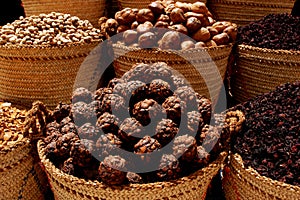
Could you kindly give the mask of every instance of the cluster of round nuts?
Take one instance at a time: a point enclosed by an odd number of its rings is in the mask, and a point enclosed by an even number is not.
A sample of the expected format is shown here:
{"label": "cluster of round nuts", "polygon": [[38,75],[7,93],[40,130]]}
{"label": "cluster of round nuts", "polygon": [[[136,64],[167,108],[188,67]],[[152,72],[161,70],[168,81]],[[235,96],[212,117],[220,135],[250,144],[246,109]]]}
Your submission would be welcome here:
{"label": "cluster of round nuts", "polygon": [[6,24],[0,28],[0,45],[49,45],[54,46],[63,45],[71,43],[89,43],[94,40],[104,39],[103,35],[100,32],[100,30],[92,26],[92,24],[87,20],[82,20],[75,16],[71,16],[70,14],[66,14],[54,12],[47,14],[33,15],[25,18],[21,16],[18,21],[16,20],[10,24]]}
{"label": "cluster of round nuts", "polygon": [[99,19],[99,25],[101,30],[109,37],[120,33],[120,41],[126,45],[135,47],[148,48],[157,47],[161,49],[176,49],[174,50],[226,45],[235,41],[237,32],[237,25],[227,21],[222,21],[216,22],[205,4],[201,2],[187,3],[157,0],[148,5],[148,8],[141,9],[127,8],[117,12],[114,19],[103,17]]}

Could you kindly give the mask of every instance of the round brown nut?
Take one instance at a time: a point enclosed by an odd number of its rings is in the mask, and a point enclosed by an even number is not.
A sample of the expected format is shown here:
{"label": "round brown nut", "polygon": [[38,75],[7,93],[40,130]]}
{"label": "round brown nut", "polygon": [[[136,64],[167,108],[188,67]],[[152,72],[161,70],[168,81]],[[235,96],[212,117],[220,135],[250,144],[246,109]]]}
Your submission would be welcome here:
{"label": "round brown nut", "polygon": [[169,26],[170,25],[166,22],[162,21],[157,21],[155,25],[154,26],[154,27],[159,28],[168,28]]}
{"label": "round brown nut", "polygon": [[164,33],[168,31],[169,24],[166,22],[161,21],[157,21],[155,25],[153,26],[156,28],[155,31],[157,33],[157,37],[161,38],[162,37]]}
{"label": "round brown nut", "polygon": [[220,22],[216,22],[211,26],[214,28],[220,33],[222,33],[224,29],[230,26],[232,24],[230,22],[222,21],[218,21]]}
{"label": "round brown nut", "polygon": [[139,46],[142,48],[151,48],[156,46],[157,42],[155,34],[151,32],[146,32],[139,36],[138,41]]}
{"label": "round brown nut", "polygon": [[160,1],[153,1],[155,2],[151,2],[148,6],[148,8],[152,11],[154,15],[159,16],[159,15],[164,13],[164,7]]}
{"label": "round brown nut", "polygon": [[200,20],[195,17],[191,17],[187,19],[186,26],[189,32],[189,33],[193,33],[200,29],[202,25]]}
{"label": "round brown nut", "polygon": [[200,41],[200,42],[195,43],[195,48],[202,48],[206,47],[206,44],[204,42]]}
{"label": "round brown nut", "polygon": [[218,30],[217,30],[214,28],[210,26],[209,26],[207,27],[206,27],[210,33],[211,37],[215,36],[215,35],[219,34]]}
{"label": "round brown nut", "polygon": [[201,21],[202,26],[209,26],[209,22],[208,17],[203,14],[199,13],[189,12],[187,12],[184,14],[186,18],[195,17]]}
{"label": "round brown nut", "polygon": [[124,8],[124,9],[115,13],[115,18],[118,22],[119,24],[128,25],[132,23],[136,20],[136,14],[134,10],[130,8]]}
{"label": "round brown nut", "polygon": [[211,36],[210,33],[207,28],[201,27],[203,28],[201,28],[194,34],[192,38],[197,41],[202,41],[204,42],[209,40]]}
{"label": "round brown nut", "polygon": [[162,14],[157,18],[157,21],[161,21],[169,23],[170,21],[170,17],[168,15]]}
{"label": "round brown nut", "polygon": [[188,35],[188,31],[186,27],[181,24],[176,24],[168,27],[170,28],[168,29],[171,29],[175,31],[177,31],[183,34]]}
{"label": "round brown nut", "polygon": [[211,39],[216,42],[217,45],[225,45],[229,43],[230,38],[227,33],[221,33],[217,35],[216,35]]}
{"label": "round brown nut", "polygon": [[123,37],[125,44],[129,45],[136,42],[138,37],[138,33],[136,31],[132,30],[127,30],[123,32]]}
{"label": "round brown nut", "polygon": [[106,29],[105,27],[105,29],[109,36],[115,35],[117,33],[117,29],[119,25],[117,21],[114,19],[108,19],[105,24]]}
{"label": "round brown nut", "polygon": [[170,18],[173,23],[175,24],[180,23],[184,23],[186,20],[186,18],[185,18],[183,10],[179,8],[174,8],[170,14]]}
{"label": "round brown nut", "polygon": [[131,25],[131,29],[136,29],[138,26],[140,24],[136,21],[134,21]]}
{"label": "round brown nut", "polygon": [[181,2],[177,1],[176,0],[175,6],[176,8],[180,8],[181,9],[185,12],[187,12],[191,10],[191,4]]}
{"label": "round brown nut", "polygon": [[208,10],[208,9],[205,4],[206,3],[200,2],[196,2],[192,4],[191,7],[191,11],[197,13],[207,14]]}
{"label": "round brown nut", "polygon": [[166,6],[165,8],[165,12],[168,16],[172,11],[172,10],[176,8],[174,4],[170,4]]}
{"label": "round brown nut", "polygon": [[152,23],[147,21],[147,22],[144,23],[139,25],[138,26],[136,29],[139,34],[141,34],[146,32],[150,32],[153,27],[153,24]]}
{"label": "round brown nut", "polygon": [[120,33],[125,31],[131,28],[125,25],[119,25],[117,29],[117,33]]}
{"label": "round brown nut", "polygon": [[180,36],[178,32],[174,31],[169,31],[165,33],[162,38],[159,42],[159,48],[164,50],[165,49],[179,50],[181,47]]}
{"label": "round brown nut", "polygon": [[223,30],[223,32],[228,34],[230,38],[230,41],[235,41],[237,36],[237,32],[238,32],[237,28],[233,26],[230,26],[226,28]]}
{"label": "round brown nut", "polygon": [[208,47],[214,47],[218,46],[215,41],[211,40],[208,41],[204,44]]}
{"label": "round brown nut", "polygon": [[140,22],[138,23],[143,23],[147,21],[152,22],[156,19],[155,18],[153,12],[149,9],[140,9],[137,14],[136,19],[136,21]]}
{"label": "round brown nut", "polygon": [[195,48],[195,43],[193,41],[189,40],[185,41],[184,40],[181,44],[181,48],[182,50],[186,50],[190,49]]}

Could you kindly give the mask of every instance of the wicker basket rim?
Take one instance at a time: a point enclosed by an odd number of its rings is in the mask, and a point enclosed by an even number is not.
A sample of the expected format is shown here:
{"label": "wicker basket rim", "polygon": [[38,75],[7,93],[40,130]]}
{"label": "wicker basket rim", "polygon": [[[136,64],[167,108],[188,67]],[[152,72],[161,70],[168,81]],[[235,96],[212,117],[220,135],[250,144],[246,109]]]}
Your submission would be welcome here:
{"label": "wicker basket rim", "polygon": [[241,50],[247,50],[259,52],[264,53],[282,54],[295,55],[300,55],[300,50],[288,50],[278,49],[278,50],[266,48],[256,47],[251,45],[239,44],[238,47]]}
{"label": "wicker basket rim", "polygon": [[96,44],[102,42],[102,39],[95,39],[90,42],[91,43],[81,42],[76,42],[68,43],[64,45],[53,46],[49,45],[28,45],[24,44],[20,45],[21,44],[11,45],[0,45],[0,49],[9,50],[29,49],[61,49],[71,47],[83,46],[87,45],[91,45]]}
{"label": "wicker basket rim", "polygon": [[11,152],[13,151],[19,147],[23,146],[24,145],[30,145],[30,140],[28,138],[24,138],[20,141],[17,141],[16,143],[11,146],[6,146],[2,149],[0,150],[0,154],[8,154],[6,153]]}
{"label": "wicker basket rim", "polygon": [[268,183],[273,186],[282,188],[283,187],[288,188],[300,194],[300,187],[289,184],[272,179],[265,176],[260,175],[256,170],[249,166],[248,168],[245,167],[243,163],[242,156],[237,153],[231,153],[230,156],[233,159],[237,162],[239,166],[247,171],[252,176],[259,180],[265,182],[263,183]]}
{"label": "wicker basket rim", "polygon": [[178,179],[169,181],[159,182],[150,183],[144,184],[136,184],[138,183],[115,186],[111,186],[103,184],[103,183],[96,180],[95,181],[89,180],[88,181],[84,179],[76,177],[72,175],[67,174],[63,172],[59,169],[55,167],[51,161],[47,158],[46,157],[44,151],[44,147],[45,143],[41,140],[39,140],[37,144],[38,149],[38,153],[42,163],[48,163],[50,166],[51,170],[57,175],[64,178],[66,180],[71,180],[77,184],[92,185],[90,186],[101,188],[105,188],[109,187],[114,189],[123,190],[132,190],[133,188],[138,189],[146,188],[161,187],[167,187],[171,185],[177,184],[181,182],[185,181],[188,179],[192,179],[203,172],[205,172],[208,168],[212,168],[219,164],[220,164],[224,161],[227,156],[227,152],[221,152],[217,159],[211,163],[206,167],[199,170],[193,173],[188,176],[182,177]]}
{"label": "wicker basket rim", "polygon": [[141,51],[147,53],[159,52],[161,55],[161,53],[165,54],[182,53],[190,53],[205,52],[218,51],[221,49],[227,49],[232,47],[234,45],[231,43],[227,45],[222,45],[214,47],[195,48],[191,49],[183,50],[162,50],[158,48],[145,49],[137,47],[129,47],[125,45],[121,44],[112,44],[113,48],[118,48],[123,49],[127,51]]}

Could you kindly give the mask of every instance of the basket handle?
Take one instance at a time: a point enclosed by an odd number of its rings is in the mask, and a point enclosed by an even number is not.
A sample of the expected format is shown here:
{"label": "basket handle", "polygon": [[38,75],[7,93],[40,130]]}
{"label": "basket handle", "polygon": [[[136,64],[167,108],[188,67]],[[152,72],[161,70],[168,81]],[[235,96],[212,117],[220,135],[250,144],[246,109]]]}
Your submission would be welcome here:
{"label": "basket handle", "polygon": [[47,124],[48,123],[53,120],[53,115],[52,111],[48,110],[44,103],[40,101],[36,101],[32,103],[32,108],[28,111],[24,125],[23,133],[24,137],[28,137],[31,141],[35,141],[37,140],[45,137],[45,131],[44,131]]}

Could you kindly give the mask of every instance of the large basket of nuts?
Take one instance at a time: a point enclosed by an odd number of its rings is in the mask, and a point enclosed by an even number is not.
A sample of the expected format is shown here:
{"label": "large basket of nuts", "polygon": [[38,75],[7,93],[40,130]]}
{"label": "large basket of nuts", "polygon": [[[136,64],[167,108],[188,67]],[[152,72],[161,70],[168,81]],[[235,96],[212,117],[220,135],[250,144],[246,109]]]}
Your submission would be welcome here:
{"label": "large basket of nuts", "polygon": [[290,13],[293,7],[295,0],[280,0],[270,1],[250,0],[252,1],[246,0],[210,0],[207,5],[217,20],[229,20],[235,23],[239,26],[248,24],[253,21],[260,19],[268,14]]}
{"label": "large basket of nuts", "polygon": [[1,192],[0,199],[18,199],[39,200],[44,199],[44,194],[48,185],[46,175],[39,164],[38,157],[30,140],[23,132],[27,114],[27,110],[20,110],[9,103],[1,103],[0,106],[1,110],[0,115],[1,130],[0,141],[0,182],[1,180],[0,188]]}
{"label": "large basket of nuts", "polygon": [[296,200],[300,198],[299,150],[300,152],[299,128],[300,114],[299,110],[300,82],[298,81],[293,83],[288,83],[280,85],[274,90],[254,98],[248,101],[231,108],[231,110],[239,109],[245,114],[245,120],[240,131],[233,135],[231,139],[231,152],[229,162],[225,168],[224,173],[223,186],[227,200],[234,200],[238,199],[245,200],[252,199],[256,200],[263,199],[275,199],[286,200],[291,199]]}
{"label": "large basket of nuts", "polygon": [[38,16],[32,16],[14,21],[13,23],[2,26],[0,30],[1,35],[0,56],[0,98],[13,103],[21,105],[26,107],[30,107],[33,101],[40,100],[50,107],[56,105],[61,101],[69,101],[72,95],[72,89],[78,70],[85,58],[104,38],[100,33],[100,30],[93,27],[90,23],[80,20],[78,17],[67,14],[57,13],[54,12],[49,14],[42,14]]}
{"label": "large basket of nuts", "polygon": [[273,90],[277,85],[298,80],[300,76],[300,62],[299,58],[300,54],[300,43],[298,39],[300,32],[299,26],[300,18],[285,14],[271,14],[262,19],[241,28],[238,34],[238,45],[236,49],[236,63],[233,67],[231,77],[231,81],[232,93],[235,99],[239,102],[243,102],[260,94]]}
{"label": "large basket of nuts", "polygon": [[51,0],[23,0],[24,9],[25,9],[26,16],[37,15],[44,13],[56,12],[63,13],[67,13],[72,15],[77,16],[83,20],[88,20],[95,26],[97,25],[98,19],[104,15],[105,5],[106,0],[67,0],[63,1]]}
{"label": "large basket of nuts", "polygon": [[[93,92],[81,87],[75,89],[72,98],[72,104],[59,104],[52,112],[49,122],[45,124],[43,131],[45,138],[38,142],[38,153],[47,172],[55,199],[198,199],[205,199],[207,189],[212,179],[219,171],[227,155],[224,141],[228,134],[222,134],[222,123],[213,124],[209,121],[214,121],[209,100],[193,91],[189,85],[180,80],[165,63],[154,63],[152,68],[158,70],[151,73],[146,73],[150,66],[141,63],[136,65],[121,78],[111,79],[106,87],[100,88]],[[148,79],[150,84],[144,83]]]}
{"label": "large basket of nuts", "polygon": [[126,8],[116,13],[115,19],[100,19],[101,23],[101,29],[109,35],[112,40],[118,40],[113,45],[115,55],[114,66],[117,77],[121,77],[124,73],[130,69],[133,64],[142,62],[144,63],[165,62],[175,70],[182,74],[189,82],[195,91],[209,98],[215,102],[218,98],[219,92],[222,85],[227,67],[227,62],[232,48],[232,44],[235,40],[237,29],[236,25],[229,22],[216,22],[203,2],[197,2],[192,4],[179,2],[166,5],[159,1],[151,2],[148,9],[136,9]]}

